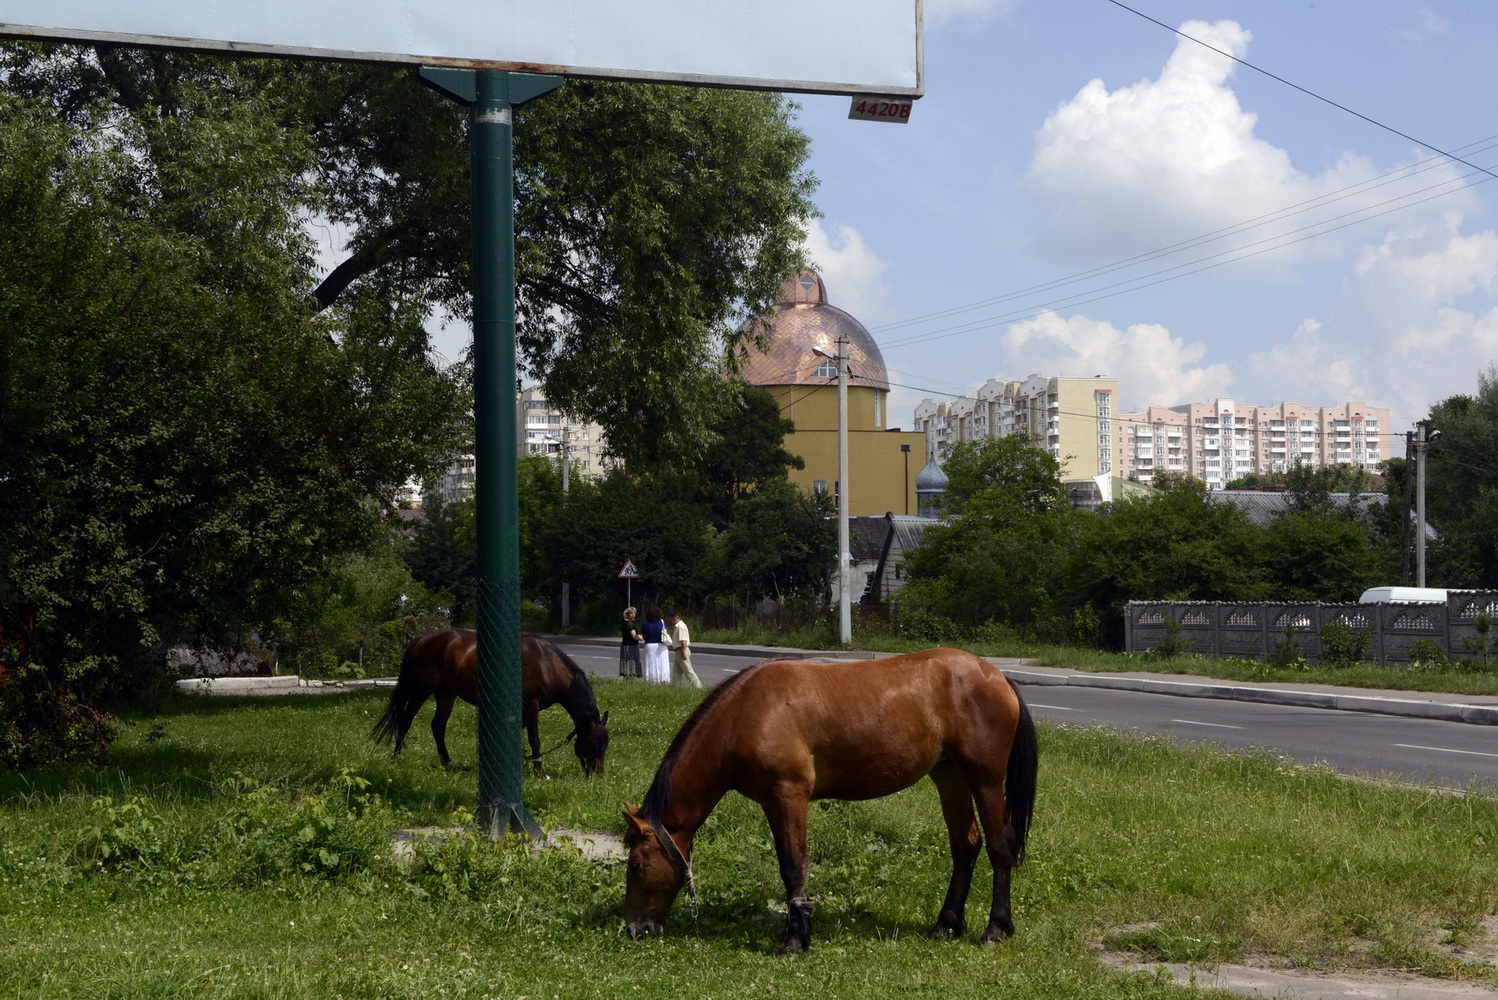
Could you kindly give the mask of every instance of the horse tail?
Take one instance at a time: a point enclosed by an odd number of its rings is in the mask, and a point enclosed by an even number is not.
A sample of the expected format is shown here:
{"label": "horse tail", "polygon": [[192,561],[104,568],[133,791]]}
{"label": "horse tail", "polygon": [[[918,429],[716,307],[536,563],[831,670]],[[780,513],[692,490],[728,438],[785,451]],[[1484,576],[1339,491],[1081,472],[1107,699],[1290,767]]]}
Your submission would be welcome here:
{"label": "horse tail", "polygon": [[1015,693],[1019,708],[1019,717],[1011,746],[1005,781],[1005,807],[1010,845],[1015,865],[1024,858],[1027,837],[1032,818],[1037,785],[1038,749],[1036,729],[1028,707],[1015,687]]}
{"label": "horse tail", "polygon": [[396,684],[384,712],[371,731],[370,736],[376,743],[383,744],[394,740],[396,753],[400,753],[406,732],[415,713],[426,699],[426,692],[421,690],[416,676],[418,671],[412,656],[416,640],[406,647],[401,662]]}

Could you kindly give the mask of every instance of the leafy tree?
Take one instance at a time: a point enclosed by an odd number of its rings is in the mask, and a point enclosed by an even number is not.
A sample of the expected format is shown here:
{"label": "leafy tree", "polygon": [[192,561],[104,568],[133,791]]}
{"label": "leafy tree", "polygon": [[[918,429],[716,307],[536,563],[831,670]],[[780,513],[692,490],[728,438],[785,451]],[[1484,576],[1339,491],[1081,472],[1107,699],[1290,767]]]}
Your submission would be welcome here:
{"label": "leafy tree", "polygon": [[1269,599],[1286,601],[1355,602],[1364,590],[1397,577],[1397,550],[1365,521],[1336,512],[1313,511],[1289,511],[1274,518],[1265,531],[1261,559],[1270,581]]}
{"label": "leafy tree", "polygon": [[711,427],[712,441],[700,459],[689,465],[701,478],[700,493],[715,524],[721,529],[734,519],[736,506],[740,501],[767,484],[785,480],[789,469],[804,469],[804,461],[784,448],[784,437],[794,431],[794,423],[782,417],[779,405],[767,390],[732,381],[729,386],[737,395],[737,404],[727,408]]}
{"label": "leafy tree", "polygon": [[1059,478],[1059,463],[1024,435],[957,443],[942,464],[949,483],[947,498],[950,513],[946,522],[927,530],[922,546],[909,557],[909,582],[902,594],[902,601],[921,605],[948,618],[981,622],[993,617],[1012,622],[1027,621],[1050,602],[1061,545],[1074,518]]}
{"label": "leafy tree", "polygon": [[1442,433],[1438,444],[1431,447],[1427,479],[1427,514],[1431,525],[1441,537],[1438,543],[1429,547],[1432,580],[1449,587],[1498,588],[1498,465],[1493,448],[1498,448],[1498,364],[1479,374],[1476,395],[1454,396],[1431,408],[1429,424]]}
{"label": "leafy tree", "polygon": [[1027,434],[1015,434],[1004,437],[960,442],[953,446],[943,462],[943,470],[948,478],[947,502],[950,513],[956,517],[972,516],[1007,523],[1029,516],[1062,510],[1067,506],[1065,491],[1061,483],[1059,462],[1046,451],[1033,445]]}
{"label": "leafy tree", "polygon": [[[577,601],[619,600],[621,609],[627,587],[617,574],[627,560],[633,560],[643,576],[631,586],[637,600],[675,600],[703,592],[711,527],[701,505],[696,502],[691,478],[672,474],[637,476],[617,467],[598,480],[586,480],[573,485],[565,506],[550,521],[538,542],[554,552],[557,573],[565,573]],[[547,590],[559,589],[560,576],[546,582]]]}
{"label": "leafy tree", "polygon": [[1104,506],[1095,516],[1081,520],[1066,567],[1070,598],[1111,615],[1121,615],[1124,604],[1131,600],[1209,600],[1254,601],[1266,599],[1270,585],[1258,557],[1261,535],[1234,505],[1212,501],[1203,481],[1166,472],[1155,476],[1149,495],[1122,498]]}
{"label": "leafy tree", "polygon": [[301,227],[302,181],[311,153],[302,138],[271,127],[274,105],[247,93],[212,117],[156,117],[77,128],[52,105],[0,93],[0,413],[0,626],[22,685],[41,702],[71,693],[86,700],[126,682],[125,668],[151,663],[148,651],[169,634],[227,638],[284,615],[331,557],[367,545],[396,484],[433,469],[453,447],[466,400],[462,379],[427,364],[421,314],[407,304],[357,295],[318,316],[309,307],[311,251]]}
{"label": "leafy tree", "polygon": [[752,492],[740,496],[734,504],[732,520],[715,539],[716,589],[723,593],[737,593],[750,600],[766,597],[782,600],[797,593],[821,595],[829,594],[831,575],[836,563],[836,523],[830,519],[832,501],[826,494],[810,496],[784,478],[770,480]]}
{"label": "leafy tree", "polygon": [[432,494],[423,503],[421,518],[415,522],[410,545],[404,550],[404,558],[413,579],[425,588],[445,596],[447,612],[452,625],[473,626],[477,615],[477,559],[472,529],[474,501],[469,500],[446,504]]}

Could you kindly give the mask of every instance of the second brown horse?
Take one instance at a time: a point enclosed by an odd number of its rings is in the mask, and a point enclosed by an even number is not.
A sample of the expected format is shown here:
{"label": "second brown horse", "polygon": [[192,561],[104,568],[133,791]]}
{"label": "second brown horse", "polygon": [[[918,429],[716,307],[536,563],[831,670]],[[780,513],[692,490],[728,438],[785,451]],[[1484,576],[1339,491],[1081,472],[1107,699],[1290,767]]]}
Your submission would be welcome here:
{"label": "second brown horse", "polygon": [[995,665],[955,648],[868,661],[832,664],[777,660],[752,667],[717,686],[690,716],[671,743],[639,810],[626,804],[628,863],[623,917],[632,936],[661,933],[666,914],[684,884],[693,892],[690,861],[694,835],[727,791],[736,791],[761,805],[769,822],[788,901],[782,952],[803,952],[810,942],[812,903],[806,895],[808,804],[812,799],[867,799],[889,795],[929,775],[937,787],[954,867],[946,896],[930,937],[958,937],[965,931],[965,907],[976,860],[985,843],[993,871],[993,892],[984,942],[994,942],[1014,932],[1010,903],[1010,871],[1023,855],[1036,792],[1037,744],[1035,725],[1017,691]]}
{"label": "second brown horse", "polygon": [[[429,697],[435,697],[437,705],[430,728],[443,766],[452,766],[444,740],[447,722],[457,698],[477,705],[478,695],[477,633],[471,629],[447,629],[418,638],[405,652],[395,687],[385,711],[370,733],[377,742],[393,741],[398,755],[413,719]],[[593,690],[583,670],[563,651],[536,635],[521,636],[522,721],[531,749],[530,759],[538,773],[543,773],[538,725],[540,711],[560,702],[571,717],[575,728],[569,737],[584,772],[602,774],[609,738],[606,713],[600,716]]]}

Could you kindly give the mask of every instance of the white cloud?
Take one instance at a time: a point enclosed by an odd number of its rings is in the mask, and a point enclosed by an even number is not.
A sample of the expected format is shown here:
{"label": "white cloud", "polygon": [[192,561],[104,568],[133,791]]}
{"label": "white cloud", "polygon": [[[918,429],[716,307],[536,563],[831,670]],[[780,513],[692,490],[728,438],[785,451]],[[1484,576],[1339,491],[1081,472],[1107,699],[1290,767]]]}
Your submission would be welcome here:
{"label": "white cloud", "polygon": [[859,232],[846,225],[832,224],[830,233],[818,220],[812,220],[804,242],[814,267],[826,286],[829,304],[848,312],[865,325],[871,327],[894,318],[893,291],[885,276],[891,264],[876,254]]}
{"label": "white cloud", "polygon": [[961,20],[978,20],[997,16],[1006,12],[1013,4],[1013,0],[927,0],[923,7],[923,13],[926,26],[937,27],[952,21]]}
{"label": "white cloud", "polygon": [[1200,342],[1188,344],[1158,324],[1136,324],[1122,331],[1109,322],[1076,315],[1066,319],[1053,312],[1045,312],[1033,319],[1010,326],[1001,339],[1010,359],[1011,371],[1074,376],[1109,375],[1118,378],[1122,411],[1138,410],[1149,406],[1201,401],[1226,394],[1233,377],[1225,364],[1200,365],[1207,349]]}
{"label": "white cloud", "polygon": [[1390,407],[1395,429],[1401,431],[1426,413],[1430,405],[1453,394],[1474,392],[1477,374],[1498,360],[1498,310],[1491,304],[1498,291],[1498,235],[1491,231],[1468,235],[1458,233],[1460,218],[1454,215],[1437,224],[1402,231],[1365,250],[1325,322],[1304,322],[1287,343],[1253,356],[1254,373],[1259,383],[1283,386],[1288,397],[1331,402],[1357,400]]}
{"label": "white cloud", "polygon": [[[1287,152],[1256,136],[1257,115],[1243,109],[1229,83],[1237,64],[1223,55],[1183,37],[1158,78],[1111,91],[1096,78],[1056,109],[1037,133],[1027,182],[1052,207],[1035,238],[1040,249],[1054,260],[1072,263],[1119,259],[1262,218],[1339,192],[1345,195],[1324,208],[1295,214],[1188,254],[1195,259],[1231,246],[1242,248],[1354,210],[1377,210],[1392,198],[1457,176],[1449,166],[1349,193],[1346,189],[1374,178],[1374,170],[1364,159],[1349,154],[1315,177],[1296,168]],[[1181,31],[1239,58],[1247,53],[1251,34],[1235,22],[1190,22]],[[1265,259],[1282,262],[1292,255],[1332,251],[1335,238],[1297,242]],[[1456,197],[1471,205],[1470,188],[1459,184]],[[1180,263],[1175,258],[1154,266]]]}

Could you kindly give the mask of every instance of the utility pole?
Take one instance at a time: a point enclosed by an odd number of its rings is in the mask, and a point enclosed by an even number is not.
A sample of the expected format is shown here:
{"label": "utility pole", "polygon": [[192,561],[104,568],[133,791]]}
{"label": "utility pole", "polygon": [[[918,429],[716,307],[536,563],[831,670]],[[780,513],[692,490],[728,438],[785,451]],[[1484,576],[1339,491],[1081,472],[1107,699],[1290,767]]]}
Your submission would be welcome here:
{"label": "utility pole", "polygon": [[1406,434],[1406,447],[1404,477],[1402,557],[1402,581],[1407,584],[1411,583],[1411,514],[1415,459],[1414,432],[1409,430]]}
{"label": "utility pole", "polygon": [[819,348],[813,348],[813,352],[836,362],[838,377],[838,480],[837,487],[839,614],[840,644],[847,645],[851,643],[851,610],[849,590],[850,564],[851,559],[848,517],[848,419],[847,398],[848,360],[846,339],[840,337],[836,342],[837,355],[831,355]]}
{"label": "utility pole", "polygon": [[1429,446],[1439,439],[1441,432],[1430,428],[1428,421],[1417,421],[1416,449],[1418,460],[1418,468],[1416,482],[1416,533],[1415,546],[1417,571],[1416,586],[1422,588],[1426,587],[1426,561],[1425,552],[1426,530],[1425,485],[1429,450]]}
{"label": "utility pole", "polygon": [[839,619],[840,623],[840,644],[847,645],[851,644],[850,569],[851,555],[850,548],[848,503],[849,487],[848,416],[848,342],[844,336],[837,339],[838,393],[838,429],[839,468],[838,531],[840,593]]}
{"label": "utility pole", "polygon": [[[564,425],[562,432],[561,455],[561,477],[564,508],[569,493],[570,441],[570,429]],[[570,583],[564,578],[561,585],[561,625],[564,630],[570,626]]]}

